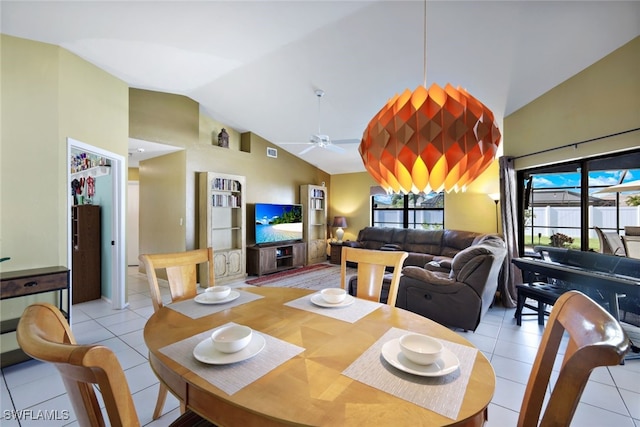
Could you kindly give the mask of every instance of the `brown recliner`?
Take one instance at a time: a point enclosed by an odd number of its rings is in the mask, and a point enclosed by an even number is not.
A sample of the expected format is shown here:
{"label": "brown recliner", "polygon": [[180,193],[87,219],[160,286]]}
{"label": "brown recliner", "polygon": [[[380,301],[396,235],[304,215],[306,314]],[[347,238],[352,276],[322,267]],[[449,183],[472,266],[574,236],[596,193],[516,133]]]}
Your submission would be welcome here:
{"label": "brown recliner", "polygon": [[409,266],[403,268],[397,299],[396,306],[417,313],[446,326],[475,331],[481,319],[493,303],[498,284],[498,279],[506,254],[503,241],[497,240],[487,240],[481,243],[467,248],[457,253],[451,262],[451,268],[448,273],[429,263],[425,267]]}

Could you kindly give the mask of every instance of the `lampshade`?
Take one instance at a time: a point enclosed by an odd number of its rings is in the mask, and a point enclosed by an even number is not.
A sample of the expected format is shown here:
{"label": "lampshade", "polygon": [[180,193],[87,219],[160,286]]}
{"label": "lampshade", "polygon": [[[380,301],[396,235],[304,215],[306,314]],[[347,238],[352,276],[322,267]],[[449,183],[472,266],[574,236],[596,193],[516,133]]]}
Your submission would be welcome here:
{"label": "lampshade", "polygon": [[423,86],[419,86],[413,92],[407,91],[390,99],[387,103],[372,119],[365,130],[358,150],[368,172],[387,192],[404,193],[464,191],[494,160],[501,138],[500,132],[489,109],[462,88],[455,89],[448,83],[444,89],[434,83],[428,90]]}
{"label": "lampshade", "polygon": [[346,217],[342,216],[335,216],[332,225],[332,227],[337,227],[336,234],[336,239],[338,243],[341,243],[344,235],[344,230],[342,229],[347,227]]}
{"label": "lampshade", "polygon": [[346,218],[343,216],[335,216],[333,220],[332,228],[333,227],[335,227],[346,228],[347,226]]}

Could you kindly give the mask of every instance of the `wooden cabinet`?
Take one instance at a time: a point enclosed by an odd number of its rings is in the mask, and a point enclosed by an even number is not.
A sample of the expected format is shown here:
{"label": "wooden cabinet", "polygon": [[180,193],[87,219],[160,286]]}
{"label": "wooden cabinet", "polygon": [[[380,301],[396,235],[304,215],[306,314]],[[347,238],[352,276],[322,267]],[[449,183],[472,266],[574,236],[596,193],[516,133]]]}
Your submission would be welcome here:
{"label": "wooden cabinet", "polygon": [[[69,316],[71,304],[69,293],[69,271],[66,267],[57,266],[6,272],[0,272],[0,296],[2,300],[55,291],[59,292],[59,299],[58,306],[70,322]],[[2,368],[30,359],[20,348],[13,350],[3,351],[0,358]],[[15,332],[20,318],[13,318],[9,319],[3,319],[0,323],[0,334]]]}
{"label": "wooden cabinet", "polygon": [[78,205],[72,207],[72,269],[71,273],[72,303],[74,304],[101,298],[101,237],[100,206],[94,205]]}
{"label": "wooden cabinet", "polygon": [[341,259],[343,244],[335,242],[331,242],[330,245],[331,246],[330,253],[330,263],[340,265],[341,263]]}
{"label": "wooden cabinet", "polygon": [[307,246],[307,264],[312,264],[326,261],[327,257],[327,207],[328,195],[326,187],[313,185],[300,185],[300,201],[303,206],[304,221],[303,234],[303,239]]}
{"label": "wooden cabinet", "polygon": [[305,243],[293,243],[284,245],[260,247],[258,246],[249,247],[247,255],[247,269],[249,274],[258,276],[302,266],[305,264],[306,254],[306,247]]}
{"label": "wooden cabinet", "polygon": [[[199,192],[199,244],[200,248],[212,247],[214,252],[214,272],[215,280],[218,284],[246,278],[246,216],[245,193],[245,177],[211,172],[199,172],[198,176]],[[203,288],[208,286],[207,266],[203,263],[200,267],[200,284]]]}

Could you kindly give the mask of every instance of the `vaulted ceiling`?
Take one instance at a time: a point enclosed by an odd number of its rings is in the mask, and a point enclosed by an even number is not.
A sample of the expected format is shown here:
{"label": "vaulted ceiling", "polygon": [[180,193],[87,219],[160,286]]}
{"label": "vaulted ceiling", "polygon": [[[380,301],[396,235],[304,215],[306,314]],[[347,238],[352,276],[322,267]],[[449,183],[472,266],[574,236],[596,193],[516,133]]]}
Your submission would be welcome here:
{"label": "vaulted ceiling", "polygon": [[[274,143],[299,142],[280,146],[296,155],[309,146],[304,145],[318,130],[335,140],[360,139],[369,119],[395,94],[424,84],[424,1],[256,1],[102,1],[1,1],[0,6],[1,30],[5,34],[59,45],[123,80],[132,87],[186,95],[198,102],[207,115],[241,132],[251,131]],[[494,112],[500,125],[506,116],[582,70],[640,34],[640,1],[432,1],[427,1],[426,66],[427,84],[462,86]],[[364,171],[355,143],[341,146],[346,152],[337,154],[318,147],[299,157],[331,174]],[[319,105],[314,91],[318,89],[326,91]]]}

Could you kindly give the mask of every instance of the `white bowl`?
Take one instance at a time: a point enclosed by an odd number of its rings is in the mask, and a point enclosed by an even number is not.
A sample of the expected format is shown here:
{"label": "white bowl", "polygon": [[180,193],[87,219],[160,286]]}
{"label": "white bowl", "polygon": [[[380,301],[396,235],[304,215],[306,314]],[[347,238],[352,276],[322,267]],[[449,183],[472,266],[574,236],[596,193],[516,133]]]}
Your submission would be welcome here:
{"label": "white bowl", "polygon": [[340,303],[344,301],[346,297],[346,291],[341,288],[328,288],[321,290],[321,294],[325,301],[329,303],[336,304]]}
{"label": "white bowl", "polygon": [[234,353],[240,351],[248,345],[252,337],[252,329],[246,326],[240,325],[231,325],[226,327],[220,328],[212,333],[211,337],[215,349],[224,353]]}
{"label": "white bowl", "polygon": [[399,342],[402,353],[411,361],[420,365],[428,365],[433,363],[440,358],[444,348],[442,343],[436,339],[425,335],[417,334],[406,334],[400,338]]}
{"label": "white bowl", "polygon": [[214,287],[210,287],[206,288],[205,292],[207,293],[208,297],[214,300],[220,300],[226,298],[230,293],[231,288],[228,286],[212,286]]}

